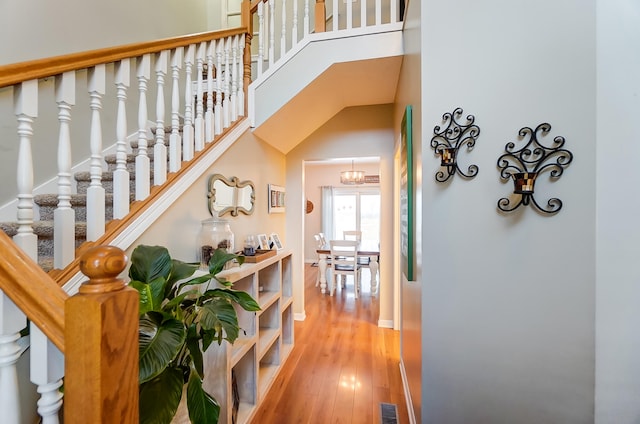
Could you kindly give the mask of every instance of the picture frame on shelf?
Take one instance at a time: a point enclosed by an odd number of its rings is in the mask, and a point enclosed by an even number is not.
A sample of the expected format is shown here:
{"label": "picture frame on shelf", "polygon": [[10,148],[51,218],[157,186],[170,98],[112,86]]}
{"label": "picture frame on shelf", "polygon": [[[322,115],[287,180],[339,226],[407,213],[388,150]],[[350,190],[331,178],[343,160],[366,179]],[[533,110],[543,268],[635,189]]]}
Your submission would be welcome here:
{"label": "picture frame on shelf", "polygon": [[270,250],[269,241],[269,240],[266,234],[262,233],[264,234],[259,234],[257,235],[259,243],[259,249],[264,250]]}
{"label": "picture frame on shelf", "polygon": [[283,249],[283,245],[278,235],[279,234],[273,233],[271,235],[271,240],[276,250],[281,250]]}
{"label": "picture frame on shelf", "polygon": [[285,196],[286,192],[284,187],[272,184],[268,184],[268,213],[285,213]]}

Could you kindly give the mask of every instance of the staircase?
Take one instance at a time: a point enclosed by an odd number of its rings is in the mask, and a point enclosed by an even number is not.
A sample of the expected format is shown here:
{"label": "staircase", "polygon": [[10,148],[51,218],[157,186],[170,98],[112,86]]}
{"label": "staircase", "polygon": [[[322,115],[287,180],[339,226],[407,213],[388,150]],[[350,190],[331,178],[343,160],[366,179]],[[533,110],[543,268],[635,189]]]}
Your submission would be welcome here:
{"label": "staircase", "polygon": [[[43,270],[47,272],[53,269],[54,239],[54,213],[59,201],[57,193],[35,195],[33,199],[39,210],[39,219],[33,223],[33,229],[38,238],[38,263]],[[91,181],[90,172],[81,171],[74,174],[78,194],[72,194],[70,200],[71,206],[75,213],[75,245],[77,249],[86,241],[87,229],[87,189]],[[105,192],[105,219],[107,223],[113,219],[113,174],[116,169],[116,154],[108,154],[103,157],[107,168],[102,174],[101,182]],[[129,199],[132,203],[135,199],[135,162],[138,151],[138,140],[130,142],[132,152],[126,155],[126,168],[130,175],[129,190]],[[4,231],[8,236],[13,237],[18,233],[18,222],[0,222],[0,230]],[[153,165],[154,159],[153,150],[149,150],[148,154],[150,161],[150,185],[153,185]],[[166,128],[164,133],[171,133],[171,128]],[[151,132],[155,135],[156,129],[151,127]],[[168,139],[165,144],[168,148]]]}

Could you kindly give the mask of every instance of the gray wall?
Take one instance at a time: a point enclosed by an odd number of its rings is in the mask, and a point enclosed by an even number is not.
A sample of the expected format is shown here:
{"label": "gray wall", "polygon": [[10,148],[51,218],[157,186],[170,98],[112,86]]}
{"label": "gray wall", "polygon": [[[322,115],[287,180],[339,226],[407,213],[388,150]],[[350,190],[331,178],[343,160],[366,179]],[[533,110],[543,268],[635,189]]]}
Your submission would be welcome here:
{"label": "gray wall", "polygon": [[[511,1],[430,0],[418,7],[411,1],[410,12],[422,16],[421,109],[414,112],[414,119],[422,121],[422,132],[413,132],[421,146],[421,185],[417,189],[422,196],[421,258],[418,277],[421,286],[422,380],[421,423],[538,423],[545,422],[584,423],[593,420],[594,401],[595,323],[595,129],[595,3],[571,0]],[[519,128],[551,122],[552,136],[563,135],[576,158],[558,183],[549,183],[547,175],[536,185],[536,198],[544,204],[551,197],[561,198],[565,206],[557,216],[543,216],[529,207],[507,215],[497,212],[496,201],[513,191],[512,183],[501,183],[496,162],[508,141],[516,141]],[[437,184],[433,178],[440,165],[429,145],[433,127],[441,122],[441,115],[457,107],[475,116],[482,133],[473,152],[460,154],[461,163],[479,165],[479,176],[468,182],[456,176],[449,184]],[[404,365],[411,376],[419,370],[413,361]],[[406,323],[415,331],[414,315]],[[408,353],[403,339],[403,359]]]}
{"label": "gray wall", "polygon": [[640,237],[640,226],[637,218],[640,205],[637,170],[640,166],[640,129],[638,125],[640,80],[640,12],[638,2],[631,0],[597,0],[597,45],[598,49],[597,68],[597,135],[598,139],[596,173],[597,204],[596,245],[596,396],[595,423],[640,423],[640,334],[638,323],[640,319],[640,269],[638,265],[638,241]]}

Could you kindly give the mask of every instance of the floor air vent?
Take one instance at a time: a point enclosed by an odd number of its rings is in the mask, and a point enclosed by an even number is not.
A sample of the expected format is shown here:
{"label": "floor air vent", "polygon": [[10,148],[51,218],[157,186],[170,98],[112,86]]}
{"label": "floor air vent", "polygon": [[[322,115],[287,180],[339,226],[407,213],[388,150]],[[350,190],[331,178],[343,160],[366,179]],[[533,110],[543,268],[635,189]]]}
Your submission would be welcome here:
{"label": "floor air vent", "polygon": [[383,403],[380,404],[381,418],[381,424],[398,424],[397,408],[395,404]]}

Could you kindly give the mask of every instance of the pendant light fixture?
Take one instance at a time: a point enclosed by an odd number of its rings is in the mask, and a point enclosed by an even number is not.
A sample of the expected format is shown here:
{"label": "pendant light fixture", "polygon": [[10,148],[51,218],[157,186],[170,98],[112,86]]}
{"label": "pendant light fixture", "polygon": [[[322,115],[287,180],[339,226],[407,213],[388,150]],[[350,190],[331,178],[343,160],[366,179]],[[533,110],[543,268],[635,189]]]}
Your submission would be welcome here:
{"label": "pendant light fixture", "polygon": [[342,171],[340,175],[340,180],[342,184],[350,185],[363,184],[365,181],[365,176],[364,171],[358,171],[354,170],[354,162],[352,159],[352,166],[351,170],[346,171]]}

